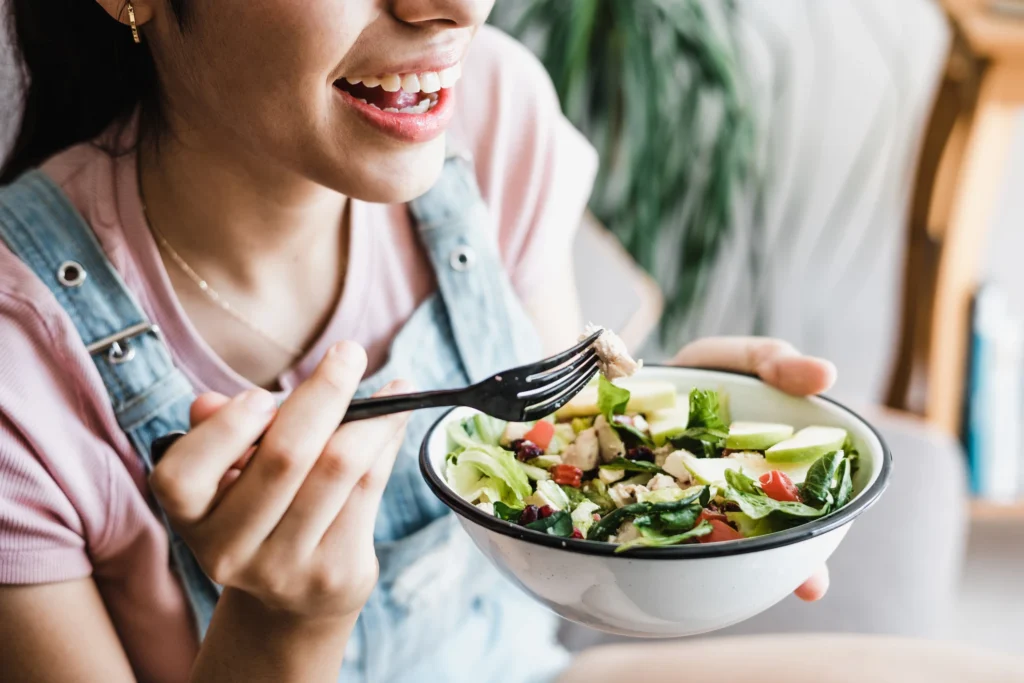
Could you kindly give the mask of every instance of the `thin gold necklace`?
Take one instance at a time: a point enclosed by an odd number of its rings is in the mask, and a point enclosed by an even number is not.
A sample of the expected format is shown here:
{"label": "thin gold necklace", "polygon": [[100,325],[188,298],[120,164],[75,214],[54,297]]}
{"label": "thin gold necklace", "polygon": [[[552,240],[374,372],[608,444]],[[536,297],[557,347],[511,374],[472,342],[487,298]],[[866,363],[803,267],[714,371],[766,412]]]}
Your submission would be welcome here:
{"label": "thin gold necklace", "polygon": [[231,306],[229,302],[222,298],[220,294],[185,261],[170,244],[166,238],[155,226],[149,218],[144,205],[143,212],[151,231],[156,238],[159,245],[186,276],[218,307],[267,341],[288,354],[294,359],[303,355],[303,351],[279,340]]}

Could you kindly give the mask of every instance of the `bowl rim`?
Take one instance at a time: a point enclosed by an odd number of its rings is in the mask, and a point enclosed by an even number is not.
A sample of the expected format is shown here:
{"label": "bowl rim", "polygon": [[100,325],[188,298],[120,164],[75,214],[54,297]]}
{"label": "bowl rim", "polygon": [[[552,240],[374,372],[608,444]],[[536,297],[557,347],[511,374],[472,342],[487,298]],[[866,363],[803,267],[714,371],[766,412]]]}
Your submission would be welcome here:
{"label": "bowl rim", "polygon": [[[873,505],[888,487],[892,468],[892,455],[887,444],[876,428],[852,409],[825,395],[810,396],[830,403],[867,427],[879,441],[882,459],[880,472],[874,482],[847,506],[795,528],[758,537],[720,543],[683,545],[654,548],[637,548],[623,554],[614,553],[618,544],[560,537],[525,528],[487,514],[456,494],[431,466],[428,449],[433,434],[456,408],[449,409],[429,427],[420,446],[420,470],[432,492],[456,514],[490,531],[532,544],[581,554],[602,556],[625,560],[647,559],[668,560],[715,558],[770,550],[802,542],[837,529],[851,522]],[[650,368],[691,370],[752,378],[764,384],[758,375],[726,369],[658,364],[644,364]]]}

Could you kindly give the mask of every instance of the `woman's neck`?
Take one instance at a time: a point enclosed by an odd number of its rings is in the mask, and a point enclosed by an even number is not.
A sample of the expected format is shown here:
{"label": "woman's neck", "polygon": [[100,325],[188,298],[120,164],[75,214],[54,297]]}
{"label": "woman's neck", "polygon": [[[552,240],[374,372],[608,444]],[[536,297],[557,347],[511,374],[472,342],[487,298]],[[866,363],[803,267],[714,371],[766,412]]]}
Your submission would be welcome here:
{"label": "woman's neck", "polygon": [[188,277],[164,248],[161,254],[180,303],[201,336],[236,371],[258,384],[269,386],[277,375],[297,360],[282,347],[305,348],[319,336],[337,305],[344,282],[348,242],[346,197],[286,172],[269,173],[251,160],[236,160],[212,147],[169,138],[157,144],[141,142],[138,157],[140,190],[151,226],[173,249],[231,307],[262,330],[274,330],[275,345],[230,317]]}

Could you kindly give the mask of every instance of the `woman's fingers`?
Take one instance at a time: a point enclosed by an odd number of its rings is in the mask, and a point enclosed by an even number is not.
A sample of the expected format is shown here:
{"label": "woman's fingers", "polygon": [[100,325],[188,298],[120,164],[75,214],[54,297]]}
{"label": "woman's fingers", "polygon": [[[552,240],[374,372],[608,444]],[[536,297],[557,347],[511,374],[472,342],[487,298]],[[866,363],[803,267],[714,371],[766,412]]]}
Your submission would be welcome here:
{"label": "woman's fingers", "polygon": [[829,572],[826,566],[822,566],[815,574],[797,589],[794,593],[798,598],[806,602],[814,602],[821,599],[827,592],[830,582]]}
{"label": "woman's fingers", "polygon": [[[400,444],[408,414],[395,414],[348,424],[337,431],[325,447],[281,521],[268,539],[268,545],[284,547],[302,557],[311,554],[319,544],[324,534],[345,506],[350,494],[379,459],[388,459],[392,443],[397,439]],[[411,388],[406,382],[392,382],[375,396],[385,396],[410,392]]]}
{"label": "woman's fingers", "polygon": [[217,493],[221,480],[235,462],[244,455],[254,441],[267,429],[276,412],[276,403],[272,395],[262,389],[247,391],[230,400],[173,445],[154,470],[150,480],[151,488],[164,509],[173,521],[186,525],[193,524],[206,515]]}
{"label": "woman's fingers", "polygon": [[356,344],[343,342],[333,346],[310,377],[298,387],[279,409],[272,425],[263,436],[261,444],[241,474],[208,517],[201,522],[198,530],[204,539],[232,539],[228,553],[238,557],[251,557],[282,519],[299,489],[341,421],[366,367],[366,353]]}
{"label": "woman's fingers", "polygon": [[209,418],[225,405],[230,402],[230,398],[222,394],[214,392],[210,392],[198,396],[190,408],[190,421],[193,428],[197,426]]}
{"label": "woman's fingers", "polygon": [[801,355],[793,346],[780,340],[752,337],[720,337],[702,339],[685,346],[673,360],[673,364],[721,369],[756,374],[769,384],[794,395],[813,395],[828,390],[836,379],[836,368],[831,362]]}

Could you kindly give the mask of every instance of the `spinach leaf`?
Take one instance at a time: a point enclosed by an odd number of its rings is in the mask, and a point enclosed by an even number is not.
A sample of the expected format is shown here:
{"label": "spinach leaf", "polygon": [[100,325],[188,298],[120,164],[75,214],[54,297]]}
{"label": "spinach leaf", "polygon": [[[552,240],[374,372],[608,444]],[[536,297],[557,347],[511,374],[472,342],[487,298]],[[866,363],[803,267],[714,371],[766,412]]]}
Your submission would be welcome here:
{"label": "spinach leaf", "polygon": [[805,481],[801,489],[802,498],[809,504],[818,507],[832,503],[834,500],[831,492],[833,488],[837,472],[844,459],[842,451],[836,451],[825,455],[814,462],[808,471]]}
{"label": "spinach leaf", "polygon": [[641,537],[620,545],[615,549],[615,553],[622,553],[638,547],[664,547],[679,544],[692,539],[708,535],[713,532],[713,527],[709,522],[705,521],[699,525],[683,533],[674,535],[665,535],[649,529],[641,529]]}
{"label": "spinach leaf", "polygon": [[687,428],[681,435],[669,440],[675,447],[687,450],[697,456],[706,458],[721,457],[721,453],[724,448],[728,434],[727,429],[710,428],[701,426]]}
{"label": "spinach leaf", "polygon": [[698,500],[702,508],[707,508],[710,503],[711,499],[711,491],[710,487],[704,487],[701,492]]}
{"label": "spinach leaf", "polygon": [[633,426],[616,421],[611,421],[610,424],[619,434],[623,441],[628,447],[641,446],[653,447],[653,442],[650,437]]}
{"label": "spinach leaf", "polygon": [[493,502],[495,516],[503,520],[515,523],[519,520],[523,510],[522,508],[512,507],[500,501]]}
{"label": "spinach leaf", "polygon": [[636,503],[611,511],[592,526],[588,534],[588,540],[606,541],[610,535],[614,534],[625,521],[633,520],[641,516],[649,516],[653,519],[664,514],[678,512],[685,510],[700,497],[701,492],[699,491],[681,500],[664,503]]}
{"label": "spinach leaf", "polygon": [[613,416],[617,414],[624,414],[630,398],[630,391],[615,385],[602,375],[599,378],[597,398],[597,406],[601,413],[606,418],[609,423],[613,423]]}
{"label": "spinach leaf", "polygon": [[833,492],[836,510],[846,505],[853,498],[853,488],[851,472],[852,468],[850,459],[843,459],[841,470],[839,477],[839,482]]}
{"label": "spinach leaf", "polygon": [[625,458],[617,458],[600,466],[603,468],[616,471],[653,473],[664,473],[663,469],[654,463],[647,461],[630,460]]}
{"label": "spinach leaf", "polygon": [[573,532],[573,527],[570,514],[563,510],[559,510],[547,517],[525,525],[526,528],[547,533],[547,534],[562,537],[570,537]]}
{"label": "spinach leaf", "polygon": [[694,527],[703,509],[697,501],[682,510],[649,515],[650,523],[642,524],[639,517],[633,521],[639,527],[647,527],[662,533],[678,533],[690,530]]}
{"label": "spinach leaf", "polygon": [[690,428],[700,427],[721,432],[728,433],[728,425],[723,418],[720,406],[720,399],[717,391],[711,390],[692,389],[689,398],[689,423]]}

